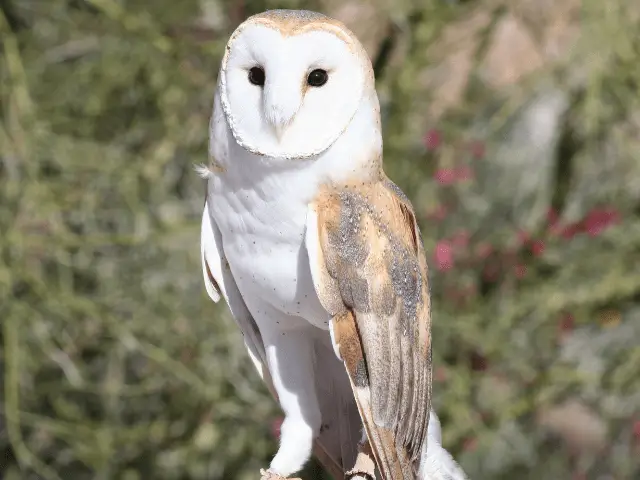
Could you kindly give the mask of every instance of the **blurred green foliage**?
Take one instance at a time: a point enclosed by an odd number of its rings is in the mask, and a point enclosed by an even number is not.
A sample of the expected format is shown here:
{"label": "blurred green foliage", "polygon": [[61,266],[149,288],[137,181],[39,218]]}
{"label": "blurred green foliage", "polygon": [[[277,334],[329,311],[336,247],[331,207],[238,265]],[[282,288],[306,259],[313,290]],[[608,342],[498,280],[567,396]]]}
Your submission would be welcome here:
{"label": "blurred green foliage", "polygon": [[[1,354],[0,475],[8,480],[73,478],[254,479],[276,449],[270,423],[279,414],[245,355],[239,335],[224,306],[213,306],[204,293],[199,262],[199,222],[205,189],[191,167],[206,160],[207,129],[219,60],[228,35],[246,16],[273,7],[325,9],[321,1],[73,0],[3,0],[0,4],[0,108],[0,288]],[[373,2],[390,24],[375,60],[384,121],[386,166],[390,175],[414,199],[433,272],[435,403],[442,420],[445,442],[472,478],[637,478],[640,474],[640,192],[640,11],[632,2],[585,0],[580,7],[580,36],[562,61],[550,62],[510,87],[493,88],[482,74],[482,58],[490,47],[491,31],[509,8],[540,38],[527,1]],[[421,81],[425,69],[451,53],[441,39],[446,27],[482,10],[489,19],[475,48],[473,70],[458,102],[441,115],[427,113],[439,94]]]}

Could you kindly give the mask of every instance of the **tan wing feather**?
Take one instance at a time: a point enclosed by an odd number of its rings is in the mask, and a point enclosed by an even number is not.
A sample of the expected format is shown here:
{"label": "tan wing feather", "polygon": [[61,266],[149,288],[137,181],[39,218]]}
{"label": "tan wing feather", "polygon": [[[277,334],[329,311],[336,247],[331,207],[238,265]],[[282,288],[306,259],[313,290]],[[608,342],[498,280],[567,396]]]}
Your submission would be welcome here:
{"label": "tan wing feather", "polygon": [[333,316],[334,339],[349,374],[360,411],[382,478],[386,480],[415,479],[428,424],[431,396],[431,361],[430,306],[426,262],[419,231],[410,202],[395,184],[385,178],[377,183],[323,190],[312,206],[307,228],[307,246],[317,291],[323,305]]}

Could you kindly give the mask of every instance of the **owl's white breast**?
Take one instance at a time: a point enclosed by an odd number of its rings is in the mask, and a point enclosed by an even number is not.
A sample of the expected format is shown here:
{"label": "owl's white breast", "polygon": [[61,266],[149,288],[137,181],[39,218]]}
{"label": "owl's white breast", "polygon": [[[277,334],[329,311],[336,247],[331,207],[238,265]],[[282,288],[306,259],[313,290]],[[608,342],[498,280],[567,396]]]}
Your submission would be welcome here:
{"label": "owl's white breast", "polygon": [[224,251],[237,284],[250,310],[265,302],[286,314],[298,316],[319,327],[326,328],[328,316],[316,296],[311,277],[309,262],[304,242],[307,207],[317,191],[319,179],[307,163],[296,168],[277,171],[257,165],[240,175],[231,174],[209,180],[209,196],[213,215],[221,231]]}

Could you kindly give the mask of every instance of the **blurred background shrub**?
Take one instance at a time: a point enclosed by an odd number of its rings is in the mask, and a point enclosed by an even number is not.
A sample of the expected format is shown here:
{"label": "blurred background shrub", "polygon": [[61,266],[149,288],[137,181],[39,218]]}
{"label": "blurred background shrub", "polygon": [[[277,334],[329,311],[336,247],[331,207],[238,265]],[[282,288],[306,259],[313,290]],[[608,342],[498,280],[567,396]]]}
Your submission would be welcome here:
{"label": "blurred background shrub", "polygon": [[[7,479],[254,479],[276,449],[272,424],[279,414],[244,353],[239,334],[224,306],[213,306],[204,293],[199,262],[199,221],[205,188],[191,166],[206,161],[207,128],[220,57],[229,33],[250,14],[274,7],[314,9],[341,19],[361,38],[374,62],[383,115],[387,172],[414,199],[432,269],[434,317],[435,404],[443,422],[445,442],[473,479],[640,479],[640,21],[640,3],[623,0],[401,0],[289,0],[285,1],[201,0],[1,0],[0,118],[0,289],[1,352],[0,477]],[[304,478],[321,478],[313,464]]]}

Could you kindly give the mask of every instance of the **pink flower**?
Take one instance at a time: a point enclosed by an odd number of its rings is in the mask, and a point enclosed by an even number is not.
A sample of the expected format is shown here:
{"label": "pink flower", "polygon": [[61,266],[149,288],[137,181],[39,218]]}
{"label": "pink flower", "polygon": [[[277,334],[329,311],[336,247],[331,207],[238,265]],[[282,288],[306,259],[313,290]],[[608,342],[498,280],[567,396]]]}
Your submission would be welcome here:
{"label": "pink flower", "polygon": [[454,183],[458,180],[456,170],[449,168],[444,168],[436,170],[434,177],[439,184],[444,185],[450,185]]}
{"label": "pink flower", "polygon": [[435,253],[435,258],[436,264],[438,269],[442,271],[450,270],[453,266],[453,250],[451,244],[447,241],[440,241],[436,244]]}
{"label": "pink flower", "polygon": [[607,228],[611,225],[620,222],[620,215],[617,210],[610,208],[601,208],[599,209],[595,209],[588,213],[588,214],[584,220],[584,230],[591,236],[596,236],[603,232]]}
{"label": "pink flower", "polygon": [[521,279],[526,275],[526,267],[525,265],[520,263],[515,266],[514,270],[516,278]]}
{"label": "pink flower", "polygon": [[545,249],[545,243],[541,240],[537,240],[532,242],[531,247],[532,254],[535,256],[539,256],[543,254]]}
{"label": "pink flower", "polygon": [[423,139],[424,144],[427,150],[432,151],[437,149],[440,145],[442,140],[441,135],[439,131],[435,129],[428,130]]}

